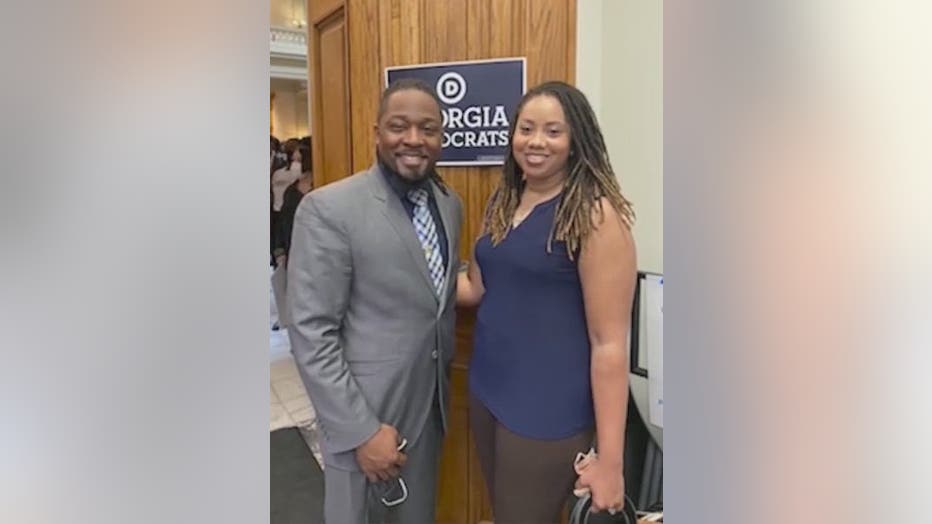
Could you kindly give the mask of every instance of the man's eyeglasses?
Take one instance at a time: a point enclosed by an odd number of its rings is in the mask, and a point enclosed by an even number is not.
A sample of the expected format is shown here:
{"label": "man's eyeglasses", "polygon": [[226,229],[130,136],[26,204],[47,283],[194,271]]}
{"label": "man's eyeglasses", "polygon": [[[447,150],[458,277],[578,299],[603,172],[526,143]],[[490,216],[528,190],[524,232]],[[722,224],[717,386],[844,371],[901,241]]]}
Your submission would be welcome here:
{"label": "man's eyeglasses", "polygon": [[[401,476],[386,482],[385,484],[387,487],[383,495],[379,500],[387,507],[391,507],[396,506],[404,502],[408,496],[408,490],[406,484]],[[403,438],[401,442],[398,446],[398,451],[403,451],[407,445],[407,440]]]}

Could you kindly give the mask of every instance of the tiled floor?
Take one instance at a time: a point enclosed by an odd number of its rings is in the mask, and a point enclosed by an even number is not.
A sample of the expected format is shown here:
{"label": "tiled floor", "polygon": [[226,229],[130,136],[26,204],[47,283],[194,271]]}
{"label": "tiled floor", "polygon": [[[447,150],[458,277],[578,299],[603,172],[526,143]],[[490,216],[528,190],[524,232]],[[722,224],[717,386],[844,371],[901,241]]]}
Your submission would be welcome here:
{"label": "tiled floor", "polygon": [[271,331],[270,342],[270,388],[271,410],[270,431],[283,428],[310,424],[315,418],[312,406],[300,378],[291,353],[285,330]]}
{"label": "tiled floor", "polygon": [[[291,352],[286,329],[270,331],[270,431],[291,427],[298,427],[308,443],[312,452],[323,468],[317,434],[316,415],[299,375]],[[271,308],[272,322],[277,321],[273,299]]]}

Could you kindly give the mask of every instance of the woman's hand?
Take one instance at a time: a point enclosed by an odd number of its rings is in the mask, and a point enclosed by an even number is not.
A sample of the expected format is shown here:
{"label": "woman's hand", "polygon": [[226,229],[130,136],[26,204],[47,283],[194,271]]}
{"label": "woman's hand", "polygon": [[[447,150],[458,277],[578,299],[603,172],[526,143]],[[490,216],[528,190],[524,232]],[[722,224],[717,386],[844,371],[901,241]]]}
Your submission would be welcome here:
{"label": "woman's hand", "polygon": [[474,306],[474,294],[473,286],[469,278],[467,268],[462,268],[457,273],[456,277],[457,281],[456,288],[456,304],[459,306]]}
{"label": "woman's hand", "polygon": [[473,255],[469,262],[464,261],[457,273],[456,305],[463,307],[473,307],[478,306],[485,292],[484,286],[480,269],[473,249]]}
{"label": "woman's hand", "polygon": [[597,457],[592,457],[576,468],[579,474],[576,484],[576,489],[588,489],[591,497],[591,511],[596,512],[607,510],[612,514],[622,510],[624,506],[624,486],[623,467],[621,463],[612,464],[606,461],[602,461]]}

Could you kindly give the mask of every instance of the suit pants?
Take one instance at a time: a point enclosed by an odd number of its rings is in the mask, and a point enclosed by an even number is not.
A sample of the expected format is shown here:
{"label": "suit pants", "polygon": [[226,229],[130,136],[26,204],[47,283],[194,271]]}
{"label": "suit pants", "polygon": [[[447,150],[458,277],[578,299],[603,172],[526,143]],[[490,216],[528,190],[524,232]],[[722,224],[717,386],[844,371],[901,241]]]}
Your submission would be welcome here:
{"label": "suit pants", "polygon": [[399,493],[397,480],[390,481],[388,486],[384,483],[369,483],[362,471],[346,471],[327,465],[325,472],[324,524],[429,524],[434,522],[438,468],[442,439],[442,421],[436,394],[433,407],[420,436],[414,444],[406,447],[407,461],[400,473],[407,487],[408,493],[407,499],[399,505],[388,508],[380,500],[389,487],[394,487],[392,494]]}

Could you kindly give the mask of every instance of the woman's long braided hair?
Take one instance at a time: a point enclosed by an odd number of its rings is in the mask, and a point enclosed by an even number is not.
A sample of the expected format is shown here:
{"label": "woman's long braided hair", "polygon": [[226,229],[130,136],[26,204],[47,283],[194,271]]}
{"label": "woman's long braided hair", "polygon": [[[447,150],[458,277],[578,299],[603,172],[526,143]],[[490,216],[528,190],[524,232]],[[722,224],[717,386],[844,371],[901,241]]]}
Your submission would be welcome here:
{"label": "woman's long braided hair", "polygon": [[[520,101],[511,124],[509,146],[500,184],[490,197],[483,228],[490,235],[493,245],[498,245],[508,234],[525,185],[523,171],[515,160],[512,148],[518,118],[524,106],[530,99],[540,96],[550,96],[556,99],[562,107],[570,133],[570,151],[567,163],[567,177],[548,240],[547,249],[550,253],[553,240],[565,242],[570,259],[579,252],[593,229],[605,218],[600,199],[604,196],[616,211],[626,227],[630,229],[636,219],[631,204],[622,194],[610,162],[603,136],[593,111],[584,94],[576,88],[563,82],[551,81],[537,86],[526,93]],[[598,221],[594,220],[593,207],[597,208]]]}

